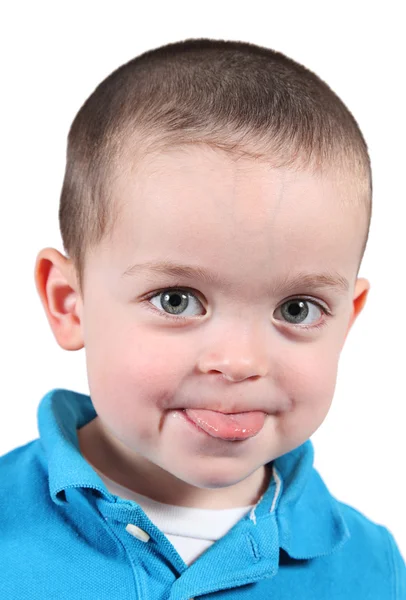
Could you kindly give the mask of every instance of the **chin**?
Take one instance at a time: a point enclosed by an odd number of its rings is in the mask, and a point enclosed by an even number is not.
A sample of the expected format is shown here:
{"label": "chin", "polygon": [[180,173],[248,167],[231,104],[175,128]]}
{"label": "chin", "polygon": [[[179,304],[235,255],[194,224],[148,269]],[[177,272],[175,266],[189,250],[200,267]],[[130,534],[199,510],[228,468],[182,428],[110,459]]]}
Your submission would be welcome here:
{"label": "chin", "polygon": [[225,467],[215,469],[211,466],[206,470],[204,469],[194,469],[192,473],[183,473],[176,476],[192,486],[202,489],[218,489],[231,487],[250,477],[256,469],[243,471],[240,466],[231,471]]}

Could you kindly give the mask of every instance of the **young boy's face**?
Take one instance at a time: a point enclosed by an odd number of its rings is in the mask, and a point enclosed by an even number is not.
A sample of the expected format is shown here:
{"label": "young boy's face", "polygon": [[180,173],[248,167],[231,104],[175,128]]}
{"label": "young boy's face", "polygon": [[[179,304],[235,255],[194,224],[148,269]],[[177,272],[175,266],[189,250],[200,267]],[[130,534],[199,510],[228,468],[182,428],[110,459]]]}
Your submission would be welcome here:
{"label": "young boy's face", "polygon": [[[315,432],[326,416],[333,398],[338,361],[348,330],[363,305],[368,289],[368,281],[356,278],[365,224],[363,210],[351,205],[352,187],[330,174],[323,177],[287,169],[276,169],[248,158],[236,160],[219,151],[197,146],[146,157],[127,178],[118,180],[114,193],[122,211],[111,241],[87,258],[84,301],[78,298],[76,307],[85,346],[90,394],[98,416],[98,432],[125,460],[119,469],[158,467],[196,488],[219,488],[238,484],[263,469],[263,465],[299,446]],[[256,435],[235,441],[216,437],[190,423],[181,412],[185,409],[209,409],[226,413],[260,411],[266,414],[263,425]],[[216,281],[210,282],[196,276],[165,274],[142,265],[165,262],[206,270]],[[348,290],[328,284],[321,274],[348,280]],[[134,264],[140,265],[132,274],[124,274]],[[169,292],[175,286],[181,295]]]}

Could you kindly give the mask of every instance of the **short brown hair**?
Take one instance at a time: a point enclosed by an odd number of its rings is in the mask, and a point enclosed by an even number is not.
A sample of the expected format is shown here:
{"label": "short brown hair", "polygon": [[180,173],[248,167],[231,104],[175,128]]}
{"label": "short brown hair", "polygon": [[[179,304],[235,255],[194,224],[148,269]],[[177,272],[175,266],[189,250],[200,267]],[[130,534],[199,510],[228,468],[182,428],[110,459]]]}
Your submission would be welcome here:
{"label": "short brown hair", "polygon": [[82,294],[86,253],[112,232],[119,208],[111,197],[114,178],[124,169],[125,157],[135,158],[157,149],[189,143],[206,143],[231,153],[272,160],[273,165],[319,170],[331,166],[355,177],[354,201],[366,207],[367,227],[360,262],[368,239],[372,202],[372,176],[367,146],[356,120],[344,104],[328,85],[311,71],[279,52],[246,42],[203,39],[189,39],[145,52],[118,68],[99,84],[77,113],[68,135],[67,161],[60,201],[59,220],[64,249],[74,264]]}

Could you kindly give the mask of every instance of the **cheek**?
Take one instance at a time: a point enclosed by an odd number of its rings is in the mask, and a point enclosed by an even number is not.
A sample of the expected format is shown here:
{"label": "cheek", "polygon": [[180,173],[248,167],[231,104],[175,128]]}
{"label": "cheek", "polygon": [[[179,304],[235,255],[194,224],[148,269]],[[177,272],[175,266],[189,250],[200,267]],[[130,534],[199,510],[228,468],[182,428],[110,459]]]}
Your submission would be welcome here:
{"label": "cheek", "polygon": [[89,328],[89,333],[86,343],[86,357],[89,386],[95,406],[108,411],[114,406],[115,413],[111,415],[113,419],[118,413],[121,420],[132,422],[136,419],[140,423],[147,419],[160,418],[160,411],[172,406],[176,400],[176,392],[190,366],[191,354],[181,342],[174,339],[163,340],[162,332],[146,330],[139,325],[135,327],[130,323],[119,323],[116,318],[114,326],[107,322],[103,328],[94,319],[94,329]]}
{"label": "cheek", "polygon": [[316,350],[305,353],[301,360],[293,363],[289,369],[285,369],[284,374],[286,387],[299,404],[310,404],[314,409],[316,405],[328,402],[334,393],[336,381],[338,361],[338,356]]}
{"label": "cheek", "polygon": [[292,411],[287,413],[281,421],[281,428],[283,433],[288,438],[293,438],[300,430],[305,437],[309,437],[321,425],[327,414],[333,399],[336,383],[339,354],[331,348],[313,346],[309,345],[301,348],[289,361],[285,361],[281,366],[279,383],[289,396],[292,401]]}

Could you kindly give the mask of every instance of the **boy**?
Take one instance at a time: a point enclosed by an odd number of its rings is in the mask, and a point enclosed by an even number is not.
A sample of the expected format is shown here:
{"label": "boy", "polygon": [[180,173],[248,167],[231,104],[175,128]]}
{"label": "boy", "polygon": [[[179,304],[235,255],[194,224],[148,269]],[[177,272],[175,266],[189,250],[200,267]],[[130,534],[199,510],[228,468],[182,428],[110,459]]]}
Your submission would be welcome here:
{"label": "boy", "polygon": [[231,599],[405,599],[406,593],[405,564],[390,532],[332,497],[313,466],[311,436],[325,419],[333,397],[339,356],[350,328],[365,304],[370,284],[358,274],[370,227],[372,184],[367,146],[353,116],[329,87],[311,72],[280,53],[246,43],[191,39],[145,53],[116,70],[100,84],[80,109],[69,132],[67,162],[59,215],[66,257],[50,247],[39,252],[35,270],[36,285],[57,343],[67,351],[85,348],[90,396],[57,388],[41,400],[38,412],[40,438],[1,457],[1,598],[166,599],[214,598]]}

